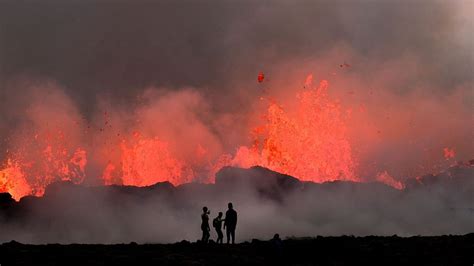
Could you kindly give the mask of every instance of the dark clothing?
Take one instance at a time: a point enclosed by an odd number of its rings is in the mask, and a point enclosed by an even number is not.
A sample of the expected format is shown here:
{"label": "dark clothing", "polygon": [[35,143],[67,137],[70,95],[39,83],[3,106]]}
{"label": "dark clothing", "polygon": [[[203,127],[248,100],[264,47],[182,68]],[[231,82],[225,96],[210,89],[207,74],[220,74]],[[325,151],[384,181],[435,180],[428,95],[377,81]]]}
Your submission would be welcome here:
{"label": "dark clothing", "polygon": [[223,233],[221,228],[216,228],[216,232],[218,236],[216,240],[216,243],[218,243],[222,244],[223,242]]}
{"label": "dark clothing", "polygon": [[207,243],[209,239],[210,235],[209,230],[203,229],[202,230],[202,237],[201,241],[204,243]]}
{"label": "dark clothing", "polygon": [[233,245],[235,242],[235,227],[233,228],[227,227],[226,229],[227,243],[228,245],[230,241],[230,237],[232,239],[231,241]]}
{"label": "dark clothing", "polygon": [[216,217],[213,221],[213,225],[215,229],[218,236],[216,243],[222,243],[223,241],[223,233],[221,227],[222,229],[222,219],[218,217]]}
{"label": "dark clothing", "polygon": [[227,227],[235,228],[237,223],[237,213],[234,209],[230,209],[226,211],[225,224],[223,224]]}
{"label": "dark clothing", "polygon": [[273,238],[273,239],[270,240],[271,245],[272,243],[273,248],[276,252],[280,252],[282,250],[283,246],[283,242],[280,238],[278,234],[275,234]]}
{"label": "dark clothing", "polygon": [[209,216],[205,213],[204,212],[201,216],[202,220],[201,229],[209,229]]}
{"label": "dark clothing", "polygon": [[214,217],[213,224],[214,228],[219,229],[223,228],[222,227],[222,225],[223,219],[222,219],[218,217],[216,217],[215,219]]}
{"label": "dark clothing", "polygon": [[232,238],[232,244],[236,243],[235,242],[235,232],[237,221],[237,212],[233,209],[228,209],[226,213],[225,221],[224,226],[226,228],[227,242],[228,243],[230,242],[230,238]]}
{"label": "dark clothing", "polygon": [[209,239],[210,235],[209,230],[210,232],[209,222],[209,218],[207,214],[205,213],[204,212],[201,216],[202,220],[201,228],[203,235],[202,233],[202,237],[201,241],[204,243],[207,243]]}

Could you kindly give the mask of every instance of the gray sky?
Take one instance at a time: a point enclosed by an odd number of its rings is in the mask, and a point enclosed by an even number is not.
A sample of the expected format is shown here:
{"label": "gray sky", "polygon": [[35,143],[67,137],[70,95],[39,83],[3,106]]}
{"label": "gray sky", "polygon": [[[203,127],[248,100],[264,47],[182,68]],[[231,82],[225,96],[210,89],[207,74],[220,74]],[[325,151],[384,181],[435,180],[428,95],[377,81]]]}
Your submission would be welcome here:
{"label": "gray sky", "polygon": [[[221,141],[227,140],[226,149],[247,140],[245,119],[239,121],[239,112],[251,110],[255,92],[257,72],[264,71],[272,81],[276,92],[282,92],[282,84],[294,83],[296,75],[301,80],[315,69],[317,81],[347,60],[353,67],[342,77],[331,85],[339,93],[343,87],[357,92],[358,101],[343,96],[342,101],[356,106],[363,104],[368,106],[374,131],[390,132],[398,126],[397,121],[387,127],[386,117],[399,116],[405,126],[413,122],[423,128],[432,128],[432,133],[411,131],[394,141],[389,135],[371,156],[379,158],[389,156],[386,161],[393,162],[414,152],[398,149],[401,142],[421,134],[418,152],[430,145],[437,152],[450,145],[460,151],[461,159],[471,159],[473,147],[471,142],[473,97],[474,33],[473,19],[474,1],[368,1],[109,1],[24,1],[2,0],[0,6],[0,136],[6,140],[25,116],[22,112],[30,103],[31,87],[46,81],[54,83],[69,98],[59,105],[73,105],[86,120],[93,122],[103,111],[102,98],[126,112],[139,105],[138,97],[149,87],[164,88],[172,91],[191,86],[206,100],[206,108],[193,114]],[[221,132],[212,125],[217,117],[200,115],[203,111],[218,114],[231,113],[235,122]],[[389,96],[367,98],[373,87],[383,87]],[[436,135],[447,128],[457,133],[449,137]],[[365,130],[354,129],[356,139],[361,139]],[[415,103],[426,99],[428,108],[421,108]],[[398,111],[381,109],[398,105]],[[0,148],[4,150],[9,146],[2,141]],[[426,110],[422,116],[414,117],[421,110]]]}
{"label": "gray sky", "polygon": [[[347,44],[358,53],[378,60],[398,57],[402,54],[409,53],[419,55],[426,70],[424,79],[445,85],[446,91],[461,83],[472,82],[473,51],[468,44],[473,44],[472,26],[459,21],[460,5],[464,8],[471,7],[473,1],[245,1],[13,1],[3,0],[0,4],[0,82],[7,82],[20,76],[54,79],[65,87],[84,112],[88,109],[97,94],[108,93],[118,100],[126,101],[138,91],[150,85],[172,87],[190,86],[209,89],[211,94],[227,88],[234,78],[249,77],[253,81],[256,71],[272,65],[277,65],[292,58],[312,57],[323,54],[332,47],[342,42]],[[456,36],[463,28],[468,36]]]}

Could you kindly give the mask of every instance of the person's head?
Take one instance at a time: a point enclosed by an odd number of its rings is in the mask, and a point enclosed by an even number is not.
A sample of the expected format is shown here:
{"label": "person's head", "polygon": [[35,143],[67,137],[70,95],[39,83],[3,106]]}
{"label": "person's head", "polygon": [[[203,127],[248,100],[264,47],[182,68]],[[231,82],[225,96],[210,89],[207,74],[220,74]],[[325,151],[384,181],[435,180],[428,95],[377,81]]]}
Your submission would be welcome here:
{"label": "person's head", "polygon": [[228,208],[231,209],[233,209],[233,205],[230,201],[228,204]]}
{"label": "person's head", "polygon": [[222,217],[223,213],[221,212],[219,212],[218,215],[218,217]]}
{"label": "person's head", "polygon": [[203,207],[203,212],[206,213],[208,212],[208,208],[206,207],[207,206]]}

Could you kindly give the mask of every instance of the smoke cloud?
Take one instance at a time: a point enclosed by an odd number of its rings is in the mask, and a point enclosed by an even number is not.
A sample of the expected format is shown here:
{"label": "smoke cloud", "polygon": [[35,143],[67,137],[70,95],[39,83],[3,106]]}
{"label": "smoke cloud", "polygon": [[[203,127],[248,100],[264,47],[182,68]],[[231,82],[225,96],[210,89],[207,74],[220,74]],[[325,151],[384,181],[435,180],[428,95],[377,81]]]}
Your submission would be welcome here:
{"label": "smoke cloud", "polygon": [[[401,236],[422,235],[465,234],[473,231],[474,219],[472,205],[473,193],[472,167],[461,166],[448,169],[437,177],[426,177],[419,184],[402,191],[377,183],[328,182],[320,185],[312,183],[301,183],[292,177],[280,176],[280,182],[271,171],[258,168],[247,170],[229,168],[222,172],[216,184],[186,184],[175,188],[168,183],[161,183],[152,187],[142,188],[117,186],[113,187],[85,187],[56,183],[48,187],[45,196],[39,198],[27,197],[21,200],[13,211],[2,214],[1,241],[15,240],[28,243],[127,243],[133,241],[141,243],[160,243],[177,242],[183,240],[194,241],[200,238],[201,208],[206,205],[211,211],[211,221],[221,211],[225,213],[228,201],[232,202],[238,213],[237,242],[248,241],[254,238],[269,239],[277,232],[283,237],[303,237],[321,235],[390,235],[397,234]],[[211,228],[212,239],[216,238],[215,230]]]}
{"label": "smoke cloud", "polygon": [[[269,102],[276,101],[290,113],[296,109],[296,93],[304,88],[306,77],[312,73],[314,84],[327,79],[331,98],[341,104],[356,167],[355,174],[363,181],[374,181],[381,172],[403,181],[429,173],[437,173],[458,161],[471,160],[474,152],[472,115],[474,94],[474,5],[472,1],[239,1],[113,1],[8,1],[0,2],[0,162],[6,165],[12,154],[27,162],[41,162],[26,179],[67,180],[88,185],[127,182],[121,179],[125,151],[150,146],[166,147],[163,153],[153,155],[167,162],[164,166],[146,165],[161,175],[152,180],[171,181],[177,172],[189,182],[212,182],[212,165],[224,154],[234,154],[240,145],[249,145],[249,132],[261,119]],[[471,231],[472,216],[461,216],[453,226],[439,220],[438,209],[430,211],[438,199],[424,200],[424,194],[411,194],[398,203],[396,195],[386,202],[395,206],[385,213],[376,192],[359,201],[360,206],[345,206],[347,198],[336,199],[314,194],[288,195],[281,223],[288,226],[267,229],[262,220],[272,219],[284,207],[261,201],[254,194],[235,202],[245,210],[242,237],[262,236],[278,231],[285,235],[324,234],[404,234],[459,233]],[[165,242],[197,238],[191,229],[178,237],[173,233],[192,226],[186,221],[197,215],[190,210],[200,209],[201,202],[193,206],[191,193],[183,211],[172,211],[176,206],[162,202],[160,196],[150,198],[138,205],[133,203],[121,210],[135,219],[124,219],[122,224],[116,224],[106,210],[118,208],[114,203],[93,197],[83,206],[95,206],[104,212],[104,220],[81,218],[76,222],[90,225],[91,230],[108,229],[95,239],[87,233],[64,237],[43,235],[34,237],[14,235],[21,240],[39,242],[57,241],[114,242],[134,239],[145,242],[160,239]],[[421,209],[430,212],[420,220],[408,219],[410,225],[390,224],[389,217],[402,220],[406,207],[411,214]],[[149,172],[129,172],[134,182],[148,185]],[[214,202],[225,202],[228,198],[209,195],[208,204],[212,210],[222,209]],[[126,162],[148,164],[135,154],[129,153]],[[57,224],[77,218],[77,214],[67,213],[57,219]],[[323,207],[310,211],[300,202],[315,202]],[[381,211],[376,215],[358,211],[361,207]],[[311,219],[327,212],[327,223]],[[353,223],[333,225],[335,220],[346,220],[351,216]],[[261,84],[256,81],[259,71],[265,72],[265,81]],[[435,228],[426,231],[416,224],[430,223]],[[442,152],[446,148],[454,151],[454,157],[445,157]],[[121,231],[141,229],[125,236],[121,238]],[[143,137],[154,142],[143,144]],[[64,171],[45,171],[53,167]],[[53,158],[58,165],[49,166]],[[153,231],[159,219],[159,230]],[[381,218],[384,226],[376,226]]]}
{"label": "smoke cloud", "polygon": [[[190,156],[197,145],[207,146],[213,156],[223,151],[233,153],[238,145],[246,144],[250,124],[257,120],[255,113],[262,108],[261,91],[255,81],[258,71],[265,71],[269,96],[289,105],[308,74],[313,73],[315,81],[329,79],[331,91],[354,116],[351,126],[353,145],[360,161],[361,175],[370,175],[385,170],[400,178],[437,170],[447,166],[442,155],[442,148],[454,148],[458,160],[470,159],[474,148],[469,140],[472,130],[470,115],[472,108],[473,24],[470,1],[420,1],[416,2],[382,1],[359,1],[348,3],[344,1],[297,1],[218,3],[214,1],[173,3],[162,1],[115,2],[97,1],[59,3],[55,1],[43,3],[2,1],[0,15],[0,84],[2,95],[0,130],[3,151],[12,147],[9,140],[22,122],[27,102],[49,97],[48,91],[55,90],[64,98],[49,101],[59,101],[56,111],[71,115],[71,119],[100,124],[105,111],[113,120],[114,132],[134,127],[127,122],[143,115],[140,128],[169,142],[185,144],[170,148],[181,157]],[[45,124],[46,117],[37,117],[35,123]],[[378,169],[367,169],[369,164],[376,164]],[[340,68],[342,63],[348,63],[352,67]]]}

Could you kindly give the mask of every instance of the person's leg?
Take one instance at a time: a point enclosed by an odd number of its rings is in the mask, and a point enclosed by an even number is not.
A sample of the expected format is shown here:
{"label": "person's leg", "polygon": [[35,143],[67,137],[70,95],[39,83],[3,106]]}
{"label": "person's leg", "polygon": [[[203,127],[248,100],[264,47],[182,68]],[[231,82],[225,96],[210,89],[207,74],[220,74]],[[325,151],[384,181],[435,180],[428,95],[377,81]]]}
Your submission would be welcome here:
{"label": "person's leg", "polygon": [[230,241],[230,230],[228,227],[226,230],[227,242],[228,245]]}
{"label": "person's leg", "polygon": [[231,232],[232,240],[232,244],[236,243],[235,242],[235,228],[233,228]]}
{"label": "person's leg", "polygon": [[220,236],[219,229],[216,228],[216,232],[217,236],[216,243],[219,243],[220,239]]}

